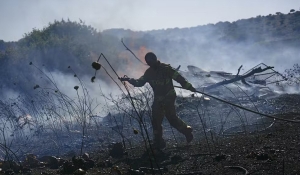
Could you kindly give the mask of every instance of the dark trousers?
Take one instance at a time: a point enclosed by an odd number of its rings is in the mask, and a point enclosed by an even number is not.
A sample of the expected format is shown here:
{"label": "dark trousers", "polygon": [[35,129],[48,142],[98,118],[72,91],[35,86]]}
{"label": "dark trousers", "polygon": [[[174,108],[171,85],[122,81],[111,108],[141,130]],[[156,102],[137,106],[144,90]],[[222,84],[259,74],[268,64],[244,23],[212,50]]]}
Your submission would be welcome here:
{"label": "dark trousers", "polygon": [[162,122],[165,115],[172,127],[176,129],[181,133],[185,134],[187,126],[187,124],[179,118],[176,114],[175,105],[175,101],[176,97],[171,97],[165,99],[161,101],[155,100],[152,106],[152,122],[153,130],[154,140],[159,142],[159,141],[164,139],[162,137],[163,133]]}

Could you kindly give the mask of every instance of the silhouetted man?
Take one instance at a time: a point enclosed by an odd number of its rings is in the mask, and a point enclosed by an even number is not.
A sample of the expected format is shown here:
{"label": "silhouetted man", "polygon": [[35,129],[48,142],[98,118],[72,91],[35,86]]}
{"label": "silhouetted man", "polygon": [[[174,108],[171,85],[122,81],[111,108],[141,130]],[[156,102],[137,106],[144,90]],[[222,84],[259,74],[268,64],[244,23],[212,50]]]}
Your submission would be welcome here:
{"label": "silhouetted man", "polygon": [[128,82],[136,87],[140,87],[144,85],[147,81],[152,88],[154,92],[154,101],[152,107],[152,121],[154,140],[154,146],[160,149],[165,148],[166,144],[162,136],[162,123],[164,115],[165,115],[172,127],[176,128],[180,133],[184,134],[188,143],[193,140],[192,128],[189,126],[176,115],[175,106],[176,93],[173,84],[172,79],[180,83],[182,87],[188,90],[195,92],[195,88],[184,78],[174,69],[168,64],[163,63],[159,61],[154,53],[150,52],[146,54],[145,59],[146,63],[150,66],[145,72],[143,76],[138,79],[129,79]]}

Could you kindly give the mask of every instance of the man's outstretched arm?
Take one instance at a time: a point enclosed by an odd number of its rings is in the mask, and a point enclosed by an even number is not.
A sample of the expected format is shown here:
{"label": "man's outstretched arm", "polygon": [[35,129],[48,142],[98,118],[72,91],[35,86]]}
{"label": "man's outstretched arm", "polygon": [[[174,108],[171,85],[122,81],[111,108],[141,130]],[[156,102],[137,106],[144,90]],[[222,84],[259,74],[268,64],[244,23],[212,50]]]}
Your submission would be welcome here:
{"label": "man's outstretched arm", "polygon": [[142,76],[138,79],[132,79],[134,78],[129,79],[129,81],[128,82],[134,86],[136,87],[140,87],[144,86],[147,81],[146,80],[144,76]]}
{"label": "man's outstretched arm", "polygon": [[170,66],[169,69],[170,75],[172,78],[173,79],[177,82],[180,83],[183,88],[189,90],[193,92],[197,91],[196,90],[192,85],[192,84],[188,82],[185,78],[178,73],[178,71],[177,71],[173,68]]}

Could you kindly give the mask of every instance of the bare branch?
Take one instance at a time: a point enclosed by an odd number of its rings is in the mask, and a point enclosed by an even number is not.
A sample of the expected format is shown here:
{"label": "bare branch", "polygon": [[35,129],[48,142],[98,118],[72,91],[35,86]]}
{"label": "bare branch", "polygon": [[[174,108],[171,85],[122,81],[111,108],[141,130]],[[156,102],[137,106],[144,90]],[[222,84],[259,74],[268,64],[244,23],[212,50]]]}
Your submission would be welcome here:
{"label": "bare branch", "polygon": [[132,54],[133,54],[134,57],[140,62],[144,65],[148,65],[144,63],[130,50],[125,44],[124,45],[123,39],[122,37],[121,41],[124,46],[126,49],[127,50]]}
{"label": "bare branch", "polygon": [[260,73],[266,71],[266,70],[274,68],[275,67],[271,67],[269,66],[263,69],[260,67],[257,68],[252,70],[252,71],[244,75],[240,76],[237,75],[236,77],[228,80],[222,81],[220,82],[204,88],[206,89],[204,90],[209,90],[220,86],[223,85],[233,83],[233,82],[240,81],[240,80],[245,83],[245,78],[249,77],[257,73]]}

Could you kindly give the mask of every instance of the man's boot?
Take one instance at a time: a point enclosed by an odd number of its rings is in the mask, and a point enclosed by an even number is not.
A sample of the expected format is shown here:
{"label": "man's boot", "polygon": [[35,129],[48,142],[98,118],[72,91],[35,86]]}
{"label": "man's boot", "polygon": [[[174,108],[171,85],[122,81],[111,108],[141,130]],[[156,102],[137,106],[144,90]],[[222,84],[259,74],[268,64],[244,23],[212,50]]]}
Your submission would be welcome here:
{"label": "man's boot", "polygon": [[193,133],[192,135],[193,128],[191,126],[187,126],[187,128],[185,130],[184,134],[186,138],[187,143],[190,143],[193,139]]}
{"label": "man's boot", "polygon": [[165,140],[161,138],[162,139],[154,139],[154,141],[153,145],[154,149],[164,149],[166,147],[166,143]]}

